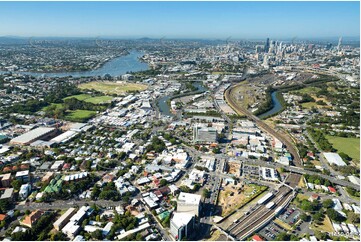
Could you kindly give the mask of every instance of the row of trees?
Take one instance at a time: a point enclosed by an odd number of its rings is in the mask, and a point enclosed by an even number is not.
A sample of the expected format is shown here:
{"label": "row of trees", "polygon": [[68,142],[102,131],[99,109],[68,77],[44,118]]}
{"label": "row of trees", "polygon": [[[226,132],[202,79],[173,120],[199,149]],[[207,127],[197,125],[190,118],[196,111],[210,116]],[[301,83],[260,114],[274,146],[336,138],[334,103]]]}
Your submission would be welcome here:
{"label": "row of trees", "polygon": [[311,135],[315,142],[317,142],[317,143],[323,151],[328,151],[335,152],[337,151],[328,140],[325,136],[323,132],[321,130],[309,128],[307,130],[310,135]]}
{"label": "row of trees", "polygon": [[317,185],[332,186],[332,183],[328,180],[321,177],[317,175],[313,175],[305,174],[304,176],[307,181],[307,182],[312,183]]}

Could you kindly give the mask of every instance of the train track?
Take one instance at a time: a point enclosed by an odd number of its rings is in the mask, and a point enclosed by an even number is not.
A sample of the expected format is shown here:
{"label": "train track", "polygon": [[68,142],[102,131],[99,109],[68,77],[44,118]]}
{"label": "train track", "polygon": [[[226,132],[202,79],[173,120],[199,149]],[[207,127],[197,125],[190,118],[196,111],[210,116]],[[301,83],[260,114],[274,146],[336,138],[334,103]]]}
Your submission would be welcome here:
{"label": "train track", "polygon": [[[256,225],[260,222],[264,220],[265,218],[273,213],[274,213],[275,208],[271,209],[266,208],[264,205],[261,205],[249,215],[245,217],[230,229],[230,234],[235,235],[237,238],[240,233],[246,232],[248,231],[247,229],[254,225]],[[268,202],[273,202],[276,204],[281,204],[289,197],[285,196],[290,193],[291,189],[287,187],[283,186],[284,187],[281,187],[277,195],[271,200]]]}
{"label": "train track", "polygon": [[[251,224],[244,228],[242,232],[238,233],[236,236],[237,239],[242,240],[258,229],[264,224],[266,223],[276,215],[275,213],[275,209],[276,209],[280,206],[278,206],[273,209],[272,209],[267,212],[262,216],[257,219]],[[292,195],[292,194],[287,195],[289,196],[283,196],[279,202],[280,205],[281,203],[281,207],[287,200],[289,200]]]}
{"label": "train track", "polygon": [[264,122],[252,113],[246,109],[241,107],[234,102],[231,95],[233,88],[237,86],[237,83],[236,85],[232,85],[226,89],[224,95],[227,102],[236,112],[240,114],[242,113],[252,120],[257,124],[257,126],[264,130],[268,133],[275,137],[283,143],[292,155],[294,159],[293,161],[295,166],[302,167],[302,162],[298,152],[294,145],[285,137],[277,132]]}

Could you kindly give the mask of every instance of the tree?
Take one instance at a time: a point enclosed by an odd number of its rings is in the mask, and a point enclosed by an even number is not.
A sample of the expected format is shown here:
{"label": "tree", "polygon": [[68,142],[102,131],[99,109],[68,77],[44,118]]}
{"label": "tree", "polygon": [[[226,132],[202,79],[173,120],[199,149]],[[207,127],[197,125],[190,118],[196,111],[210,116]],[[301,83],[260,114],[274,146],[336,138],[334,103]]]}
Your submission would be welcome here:
{"label": "tree", "polygon": [[167,216],[162,222],[162,226],[165,227],[167,227],[167,229],[170,225],[170,216]]}
{"label": "tree", "polygon": [[319,223],[323,221],[324,215],[322,212],[318,212],[316,213],[312,216],[312,217],[315,222],[319,224]]}
{"label": "tree", "polygon": [[332,208],[328,208],[326,212],[327,214],[330,218],[330,219],[338,222],[342,222],[346,220],[346,218],[341,215],[335,210]]}
{"label": "tree", "polygon": [[350,222],[353,223],[360,223],[360,215],[353,212],[349,212],[347,215]]}
{"label": "tree", "polygon": [[289,241],[290,237],[286,232],[283,232],[279,233],[275,239],[275,240],[280,241]]}
{"label": "tree", "polygon": [[189,193],[191,190],[188,186],[183,186],[185,185],[179,187],[179,189],[183,192]]}
{"label": "tree", "polygon": [[7,212],[9,208],[10,204],[8,200],[6,199],[1,199],[0,202],[0,211],[3,213]]}
{"label": "tree", "polygon": [[343,152],[340,152],[338,153],[343,160],[347,162],[352,160],[352,158],[348,155]]}
{"label": "tree", "polygon": [[209,198],[210,197],[210,193],[208,189],[205,188],[205,190],[204,188],[202,194],[204,198]]}
{"label": "tree", "polygon": [[161,187],[166,186],[168,184],[167,180],[163,179],[161,179],[159,184],[160,184]]}
{"label": "tree", "polygon": [[100,192],[101,192],[99,187],[96,185],[94,185],[91,195],[91,199],[93,200],[99,196]]}
{"label": "tree", "polygon": [[330,199],[325,199],[327,200],[324,200],[322,204],[324,208],[328,209],[329,208],[333,207],[334,206],[334,202]]}
{"label": "tree", "polygon": [[315,233],[316,238],[322,241],[326,241],[328,238],[328,237],[327,233],[324,233],[316,230]]}
{"label": "tree", "polygon": [[96,230],[91,233],[91,237],[94,239],[99,240],[101,240],[103,236],[102,233],[103,232],[99,229]]}
{"label": "tree", "polygon": [[303,212],[300,216],[300,219],[303,221],[308,221],[308,215],[304,213]]}
{"label": "tree", "polygon": [[51,241],[66,241],[68,239],[66,235],[60,231],[57,232],[52,234],[50,238]]}
{"label": "tree", "polygon": [[143,237],[141,233],[137,233],[136,237],[135,238],[136,241],[143,241]]}
{"label": "tree", "polygon": [[19,190],[22,184],[23,183],[19,180],[13,180],[11,183],[11,184],[14,189],[15,190]]}

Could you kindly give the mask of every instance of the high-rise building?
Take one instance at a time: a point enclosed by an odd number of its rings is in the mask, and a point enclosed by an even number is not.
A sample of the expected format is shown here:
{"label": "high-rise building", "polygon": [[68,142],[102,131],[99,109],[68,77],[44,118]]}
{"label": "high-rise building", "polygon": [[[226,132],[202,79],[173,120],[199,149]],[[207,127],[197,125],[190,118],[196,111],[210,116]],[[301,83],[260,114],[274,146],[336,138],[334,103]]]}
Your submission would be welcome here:
{"label": "high-rise building", "polygon": [[189,238],[194,228],[195,223],[195,219],[194,215],[187,213],[181,213],[175,212],[170,222],[170,231],[176,240],[181,240],[184,238]]}
{"label": "high-rise building", "polygon": [[340,37],[338,43],[337,47],[337,51],[340,51],[340,49],[342,42],[342,37]]}
{"label": "high-rise building", "polygon": [[268,52],[270,47],[270,43],[269,38],[267,38],[264,50],[267,54]]}
{"label": "high-rise building", "polygon": [[181,192],[178,197],[177,202],[177,212],[188,213],[196,216],[200,216],[199,215],[201,208],[201,195],[182,192]]}
{"label": "high-rise building", "polygon": [[261,45],[256,45],[255,50],[256,53],[261,53],[263,50],[263,46]]}

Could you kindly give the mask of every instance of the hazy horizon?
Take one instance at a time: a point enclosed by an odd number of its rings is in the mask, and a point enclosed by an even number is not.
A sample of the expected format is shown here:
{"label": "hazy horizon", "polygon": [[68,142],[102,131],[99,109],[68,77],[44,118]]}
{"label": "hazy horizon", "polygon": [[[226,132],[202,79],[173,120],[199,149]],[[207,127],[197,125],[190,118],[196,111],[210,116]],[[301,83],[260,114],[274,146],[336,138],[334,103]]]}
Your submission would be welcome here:
{"label": "hazy horizon", "polygon": [[99,36],[103,38],[145,38],[190,39],[226,39],[230,37],[235,40],[240,39],[262,39],[266,38],[281,39],[293,38],[306,39],[338,38],[339,36],[357,38],[360,34],[360,2],[354,2],[0,2],[0,22],[6,23],[0,30],[0,36],[33,37],[93,38]]}

